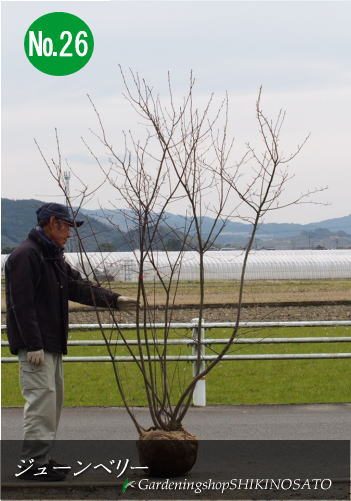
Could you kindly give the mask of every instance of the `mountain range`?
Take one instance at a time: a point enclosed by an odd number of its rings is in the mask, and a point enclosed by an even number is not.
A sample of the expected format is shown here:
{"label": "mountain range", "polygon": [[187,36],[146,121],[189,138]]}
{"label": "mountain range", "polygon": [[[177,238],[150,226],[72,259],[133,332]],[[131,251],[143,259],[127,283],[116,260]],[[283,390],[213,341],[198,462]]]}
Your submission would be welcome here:
{"label": "mountain range", "polygon": [[[273,237],[290,237],[296,235],[300,232],[307,231],[307,232],[316,230],[320,228],[326,229],[332,232],[342,231],[351,235],[351,215],[348,216],[326,220],[318,222],[305,224],[287,223],[263,223],[259,228],[257,234],[259,238],[267,239]],[[108,225],[112,225],[119,226],[123,231],[127,231],[128,225],[132,220],[132,211],[117,209],[112,210],[108,209],[89,210],[85,209],[82,211],[87,215],[103,221]],[[247,236],[250,230],[250,225],[244,223],[228,221],[223,233],[226,237],[230,235],[243,235]],[[165,212],[165,216],[167,222],[171,227],[184,228],[186,217]],[[202,217],[202,228],[204,233],[208,232],[213,223],[213,219],[209,217]]]}
{"label": "mountain range", "polygon": [[[258,228],[255,245],[256,248],[351,248],[351,215],[307,224],[281,223],[264,223]],[[80,232],[86,251],[95,251],[99,246],[106,250],[129,250],[128,241],[137,242],[136,233],[136,225],[133,221],[133,215],[131,211],[120,209],[102,209],[92,210],[83,208],[80,212],[85,223],[81,228]],[[45,202],[33,199],[27,200],[14,200],[1,198],[2,214],[2,253],[7,252],[25,239],[30,229],[36,225],[35,210]],[[228,221],[220,236],[215,243],[217,248],[225,247],[242,248],[247,241],[251,226],[244,223]],[[181,235],[186,225],[186,217],[166,212],[163,219],[163,228],[172,228],[173,236],[177,233]],[[201,221],[203,233],[206,235],[213,224],[213,219],[209,217],[203,217]],[[74,251],[77,247],[77,243],[73,237],[70,243],[70,250]]]}

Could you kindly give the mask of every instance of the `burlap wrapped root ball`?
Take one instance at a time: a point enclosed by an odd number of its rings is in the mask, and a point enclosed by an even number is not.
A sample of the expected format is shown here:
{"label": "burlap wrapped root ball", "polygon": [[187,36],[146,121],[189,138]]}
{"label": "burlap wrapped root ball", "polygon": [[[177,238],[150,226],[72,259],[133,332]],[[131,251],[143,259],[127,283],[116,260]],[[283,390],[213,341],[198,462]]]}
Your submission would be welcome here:
{"label": "burlap wrapped root ball", "polygon": [[157,477],[174,477],[184,475],[191,470],[196,461],[198,448],[198,441],[197,437],[182,429],[175,431],[154,430],[142,432],[137,443],[140,462],[142,466],[148,466],[148,476]]}

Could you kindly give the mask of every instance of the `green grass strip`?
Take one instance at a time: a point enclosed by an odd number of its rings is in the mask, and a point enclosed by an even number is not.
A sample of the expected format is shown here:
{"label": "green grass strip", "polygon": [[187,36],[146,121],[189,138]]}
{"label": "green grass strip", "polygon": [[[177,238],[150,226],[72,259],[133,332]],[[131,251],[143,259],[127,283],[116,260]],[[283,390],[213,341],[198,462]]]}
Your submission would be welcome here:
{"label": "green grass strip", "polygon": [[[351,402],[351,359],[323,360],[223,361],[207,376],[207,404],[266,404],[347,402]],[[66,363],[64,367],[65,373],[65,406],[118,406],[122,404],[114,379],[111,363],[85,363]],[[240,337],[299,337],[350,336],[350,343],[274,344],[236,345],[231,348],[230,354],[295,353],[326,353],[351,352],[351,327],[301,327],[293,328],[242,330]],[[142,378],[134,363],[119,363],[118,367],[131,405],[140,406],[146,404]],[[24,402],[20,393],[18,382],[18,364],[2,364],[2,406],[22,406]],[[173,403],[184,386],[191,378],[192,366],[190,362],[175,363],[171,361],[168,366]],[[106,346],[99,347],[69,347],[69,356],[78,356],[107,355]],[[101,339],[100,332],[74,332],[70,333],[70,339]],[[214,329],[205,333],[207,338],[225,338],[230,336],[230,329]],[[171,346],[168,354],[191,354],[191,349],[183,346]],[[171,338],[184,338],[190,336],[190,331],[178,331],[172,331]],[[126,347],[120,346],[116,348],[116,355],[128,355]],[[213,354],[221,348],[218,344],[206,349],[206,354]],[[125,335],[129,339],[135,339],[135,332],[130,331]],[[8,348],[4,348],[1,356],[8,356]],[[117,338],[114,332],[111,337]]]}

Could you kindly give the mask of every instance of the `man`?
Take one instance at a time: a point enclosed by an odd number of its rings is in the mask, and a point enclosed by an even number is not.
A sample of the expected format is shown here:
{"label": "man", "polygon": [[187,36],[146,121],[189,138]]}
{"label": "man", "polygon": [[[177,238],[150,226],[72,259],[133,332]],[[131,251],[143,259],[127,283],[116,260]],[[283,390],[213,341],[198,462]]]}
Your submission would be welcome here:
{"label": "man", "polygon": [[[63,376],[62,355],[67,353],[68,317],[68,300],[84,304],[120,310],[135,308],[138,302],[134,299],[126,297],[97,286],[86,280],[64,260],[63,251],[72,227],[80,227],[84,222],[72,219],[66,207],[56,203],[45,203],[37,211],[38,226],[29,233],[28,238],[11,253],[5,265],[7,308],[7,329],[11,353],[19,356],[21,390],[25,400],[23,430],[24,430],[23,461],[34,461],[35,468],[28,470],[27,478],[48,481],[64,480],[65,476],[59,466],[49,455],[56,435],[63,403]],[[33,476],[35,471],[45,466],[46,475]]]}

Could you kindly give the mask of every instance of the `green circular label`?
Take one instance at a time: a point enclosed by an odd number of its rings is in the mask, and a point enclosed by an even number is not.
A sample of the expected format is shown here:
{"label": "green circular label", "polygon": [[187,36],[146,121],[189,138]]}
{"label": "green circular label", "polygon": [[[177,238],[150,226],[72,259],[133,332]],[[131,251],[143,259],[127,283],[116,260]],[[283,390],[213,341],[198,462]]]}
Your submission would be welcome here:
{"label": "green circular label", "polygon": [[64,12],[54,12],[42,16],[35,20],[27,30],[24,41],[24,47],[26,55],[29,60],[34,67],[43,72],[50,75],[60,76],[69,75],[76,72],[86,65],[92,55],[94,47],[94,39],[91,31],[87,24],[81,19],[75,15]]}

